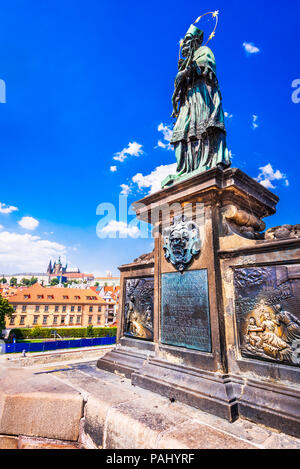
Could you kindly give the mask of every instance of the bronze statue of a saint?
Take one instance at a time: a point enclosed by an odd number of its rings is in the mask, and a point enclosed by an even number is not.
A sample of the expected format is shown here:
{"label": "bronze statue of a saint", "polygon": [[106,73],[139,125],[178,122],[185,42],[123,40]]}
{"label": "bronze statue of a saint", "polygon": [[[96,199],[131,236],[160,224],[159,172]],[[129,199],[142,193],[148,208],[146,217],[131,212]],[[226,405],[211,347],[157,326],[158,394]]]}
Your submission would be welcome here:
{"label": "bronze statue of a saint", "polygon": [[[172,98],[173,110],[172,116],[177,119],[174,128],[170,143],[174,146],[177,163],[177,174],[166,178],[162,183],[163,187],[169,185],[185,176],[203,172],[216,167],[227,169],[231,164],[229,152],[226,143],[226,135],[221,93],[216,75],[216,64],[213,52],[206,45],[202,46],[204,33],[192,23],[181,43],[181,50],[183,58],[179,59],[177,75],[175,81],[175,90]],[[213,12],[212,16],[217,18],[218,12]],[[215,35],[213,31],[209,39]]]}

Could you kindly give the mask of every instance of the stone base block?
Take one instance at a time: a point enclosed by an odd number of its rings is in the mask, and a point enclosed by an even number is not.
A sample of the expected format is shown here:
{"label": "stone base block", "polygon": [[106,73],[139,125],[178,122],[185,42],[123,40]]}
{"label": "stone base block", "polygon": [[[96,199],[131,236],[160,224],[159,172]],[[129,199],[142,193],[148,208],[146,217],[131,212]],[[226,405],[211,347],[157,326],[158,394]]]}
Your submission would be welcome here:
{"label": "stone base block", "polygon": [[79,433],[79,423],[83,413],[83,398],[79,393],[69,386],[60,382],[52,376],[43,373],[37,374],[33,372],[22,369],[8,369],[2,368],[0,372],[0,433],[4,435],[22,435],[72,441],[77,441]]}
{"label": "stone base block", "polygon": [[120,345],[97,361],[97,368],[114,373],[116,372],[123,374],[126,378],[130,378],[133,372],[138,371],[149,357],[154,354],[154,344],[151,342],[147,342],[129,338],[122,338],[120,341]]}
{"label": "stone base block", "polygon": [[286,386],[269,383],[258,380],[248,379],[243,387],[243,391],[238,400],[239,415],[247,419],[276,429],[293,436],[300,438],[300,391],[293,387]]}
{"label": "stone base block", "polygon": [[226,419],[231,422],[235,421],[238,417],[238,405],[234,388],[229,376],[177,365],[158,359],[150,359],[141,369],[132,374],[132,384],[136,385],[160,394],[168,398],[172,401],[179,401]]}
{"label": "stone base block", "polygon": [[18,438],[16,437],[9,436],[3,435],[1,436],[0,434],[0,450],[13,449],[17,449],[18,447]]}

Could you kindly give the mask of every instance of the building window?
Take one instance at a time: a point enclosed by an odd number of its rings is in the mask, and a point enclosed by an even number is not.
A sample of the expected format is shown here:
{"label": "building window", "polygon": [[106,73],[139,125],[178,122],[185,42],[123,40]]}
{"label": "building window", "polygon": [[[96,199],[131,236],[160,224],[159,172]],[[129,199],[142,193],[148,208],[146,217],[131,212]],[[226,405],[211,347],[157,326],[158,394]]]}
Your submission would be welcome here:
{"label": "building window", "polygon": [[66,306],[63,306],[63,310],[62,308],[63,312],[66,312]]}
{"label": "building window", "polygon": [[24,305],[22,307],[22,311],[25,312],[27,307],[28,306]]}
{"label": "building window", "polygon": [[33,324],[37,324],[38,322],[38,320],[39,316],[37,315],[34,316]]}
{"label": "building window", "polygon": [[49,299],[53,299],[55,297],[52,295],[48,295],[47,298]]}
{"label": "building window", "polygon": [[12,316],[10,319],[10,325],[14,325],[15,323],[15,316]]}
{"label": "building window", "polygon": [[74,316],[70,316],[70,318],[69,323],[72,324],[74,323]]}
{"label": "building window", "polygon": [[49,310],[49,306],[47,305],[45,305],[45,311],[48,312]]}
{"label": "building window", "polygon": [[78,300],[80,299],[80,296],[75,296],[75,299]]}
{"label": "building window", "polygon": [[93,312],[93,306],[90,306],[89,308],[89,312]]}
{"label": "building window", "polygon": [[43,299],[45,297],[42,295],[38,295],[37,298],[39,299]]}
{"label": "building window", "polygon": [[48,316],[46,315],[47,316],[43,316],[43,324],[47,324],[47,322]]}
{"label": "building window", "polygon": [[71,306],[71,312],[74,312],[75,308],[74,306]]}
{"label": "building window", "polygon": [[98,312],[101,312],[102,308],[101,310],[101,306],[98,307]]}
{"label": "building window", "polygon": [[40,307],[41,306],[37,305],[35,307],[35,311],[39,311]]}
{"label": "building window", "polygon": [[54,316],[53,319],[53,324],[57,324],[58,320],[58,316]]}
{"label": "building window", "polygon": [[66,300],[68,299],[68,296],[63,296],[63,299]]}
{"label": "building window", "polygon": [[81,306],[78,306],[78,312],[81,312]]}
{"label": "building window", "polygon": [[91,324],[92,323],[92,319],[93,317],[91,314],[88,318],[88,323]]}
{"label": "building window", "polygon": [[98,315],[97,320],[98,323],[102,322],[101,321],[101,317],[102,316]]}
{"label": "building window", "polygon": [[62,316],[61,319],[61,324],[65,324],[65,316]]}
{"label": "building window", "polygon": [[17,307],[15,304],[13,307],[14,311],[16,311]]}
{"label": "building window", "polygon": [[27,316],[21,316],[20,319],[20,325],[24,325],[25,323],[25,317]]}
{"label": "building window", "polygon": [[57,304],[55,307],[55,312],[58,312],[59,311],[59,307]]}
{"label": "building window", "polygon": [[77,324],[80,324],[81,322],[81,316],[77,316],[76,319]]}

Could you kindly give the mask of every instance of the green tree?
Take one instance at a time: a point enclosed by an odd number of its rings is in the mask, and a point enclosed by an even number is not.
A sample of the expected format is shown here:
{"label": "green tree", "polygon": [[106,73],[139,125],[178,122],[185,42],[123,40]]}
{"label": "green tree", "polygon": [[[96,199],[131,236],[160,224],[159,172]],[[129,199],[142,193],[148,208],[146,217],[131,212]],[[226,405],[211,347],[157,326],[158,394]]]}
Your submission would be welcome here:
{"label": "green tree", "polygon": [[58,278],[54,277],[56,278],[52,278],[50,284],[51,286],[55,286],[59,284],[59,282]]}
{"label": "green tree", "polygon": [[99,286],[99,282],[95,282],[95,286],[98,287]]}
{"label": "green tree", "polygon": [[17,286],[17,278],[15,277],[11,277],[10,282],[10,286]]}
{"label": "green tree", "polygon": [[38,282],[38,278],[32,276],[29,282],[30,282],[30,285],[33,285]]}
{"label": "green tree", "polygon": [[11,317],[14,312],[14,310],[12,306],[10,304],[7,299],[3,298],[0,294],[0,330],[1,332],[4,328],[5,330],[5,321],[6,317],[9,318]]}
{"label": "green tree", "polygon": [[89,325],[88,327],[87,325],[87,337],[94,337],[94,334],[93,325]]}
{"label": "green tree", "polygon": [[31,337],[36,339],[38,338],[42,338],[43,336],[43,331],[41,327],[37,326],[36,326],[32,329],[31,333]]}
{"label": "green tree", "polygon": [[21,283],[22,286],[30,286],[30,280],[25,278],[22,278]]}
{"label": "green tree", "polygon": [[5,284],[7,283],[7,279],[3,277],[1,278],[0,279],[0,283]]}

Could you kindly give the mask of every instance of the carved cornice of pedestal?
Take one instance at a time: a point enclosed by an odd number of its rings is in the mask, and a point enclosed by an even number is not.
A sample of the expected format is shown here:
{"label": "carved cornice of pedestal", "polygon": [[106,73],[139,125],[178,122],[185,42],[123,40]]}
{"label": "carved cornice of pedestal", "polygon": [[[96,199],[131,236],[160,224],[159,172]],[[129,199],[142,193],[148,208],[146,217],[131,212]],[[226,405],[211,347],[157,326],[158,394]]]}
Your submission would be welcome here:
{"label": "carved cornice of pedestal", "polygon": [[145,197],[132,205],[133,210],[136,212],[137,218],[153,224],[153,220],[157,221],[159,212],[162,211],[164,206],[169,206],[176,203],[183,205],[189,203],[203,203],[207,205],[219,205],[221,206],[234,205],[243,210],[250,212],[259,219],[263,217],[276,213],[276,206],[279,200],[277,196],[237,168],[231,168],[224,171],[217,168],[204,172],[176,184],[172,186]]}
{"label": "carved cornice of pedestal", "polygon": [[[267,253],[271,253],[276,251],[299,250],[300,248],[300,239],[294,238],[295,239],[267,240],[263,239],[257,241],[253,244],[246,246],[229,249],[220,249],[218,252],[218,256],[222,259],[233,258],[241,256],[261,254]],[[295,256],[291,263],[299,263],[300,259],[300,250],[299,254]],[[284,259],[282,262],[286,262]],[[270,265],[273,262],[269,262]],[[278,261],[275,262],[278,264]]]}
{"label": "carved cornice of pedestal", "polygon": [[144,254],[135,259],[132,263],[123,265],[117,268],[122,272],[122,271],[133,270],[138,270],[146,268],[153,268],[154,266],[154,249],[151,253]]}

